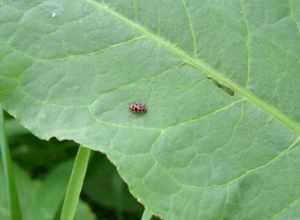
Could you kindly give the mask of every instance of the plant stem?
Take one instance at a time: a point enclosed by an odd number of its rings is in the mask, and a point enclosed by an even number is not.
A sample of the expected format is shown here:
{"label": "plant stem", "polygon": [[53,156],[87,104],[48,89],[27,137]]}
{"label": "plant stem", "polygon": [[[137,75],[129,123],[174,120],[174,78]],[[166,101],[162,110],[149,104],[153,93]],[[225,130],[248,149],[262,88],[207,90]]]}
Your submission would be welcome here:
{"label": "plant stem", "polygon": [[7,188],[9,204],[10,215],[10,219],[13,220],[21,220],[22,218],[20,206],[17,193],[14,177],[13,172],[13,165],[9,148],[6,137],[4,125],[4,114],[1,105],[0,106],[0,146],[4,171],[5,179]]}
{"label": "plant stem", "polygon": [[150,212],[146,209],[145,209],[141,220],[151,220],[152,217],[152,213]]}
{"label": "plant stem", "polygon": [[73,220],[74,217],[76,212],[80,194],[86,173],[89,159],[90,155],[90,150],[81,146],[80,146],[78,150],[76,158],[73,167],[71,175],[66,192],[65,199],[64,201],[61,215],[60,220]]}

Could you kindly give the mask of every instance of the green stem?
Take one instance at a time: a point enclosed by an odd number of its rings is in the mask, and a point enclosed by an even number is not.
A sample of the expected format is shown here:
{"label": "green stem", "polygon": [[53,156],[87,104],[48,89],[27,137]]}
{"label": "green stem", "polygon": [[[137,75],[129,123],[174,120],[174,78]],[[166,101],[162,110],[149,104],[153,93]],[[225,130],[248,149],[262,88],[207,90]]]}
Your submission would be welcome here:
{"label": "green stem", "polygon": [[80,194],[86,173],[89,159],[90,155],[90,150],[81,146],[80,146],[74,163],[70,179],[68,185],[63,206],[61,215],[60,220],[73,220],[74,217],[76,212]]}
{"label": "green stem", "polygon": [[5,179],[7,188],[9,204],[10,214],[10,219],[13,220],[21,220],[22,218],[20,206],[17,193],[14,177],[13,172],[13,165],[9,148],[6,137],[4,125],[4,114],[1,105],[0,106],[0,144],[2,159],[2,161],[4,169]]}
{"label": "green stem", "polygon": [[151,220],[152,216],[152,213],[150,212],[146,209],[145,208],[142,218],[142,220]]}

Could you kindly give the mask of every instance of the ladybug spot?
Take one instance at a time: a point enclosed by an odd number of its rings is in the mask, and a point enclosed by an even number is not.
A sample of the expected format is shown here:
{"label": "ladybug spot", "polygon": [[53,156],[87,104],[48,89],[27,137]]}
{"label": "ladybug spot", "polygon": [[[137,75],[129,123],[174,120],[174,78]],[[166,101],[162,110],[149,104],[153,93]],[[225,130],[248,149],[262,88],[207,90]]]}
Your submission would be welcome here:
{"label": "ladybug spot", "polygon": [[128,107],[131,112],[135,113],[139,113],[143,112],[143,113],[147,112],[146,106],[144,104],[132,103],[133,104],[129,104]]}

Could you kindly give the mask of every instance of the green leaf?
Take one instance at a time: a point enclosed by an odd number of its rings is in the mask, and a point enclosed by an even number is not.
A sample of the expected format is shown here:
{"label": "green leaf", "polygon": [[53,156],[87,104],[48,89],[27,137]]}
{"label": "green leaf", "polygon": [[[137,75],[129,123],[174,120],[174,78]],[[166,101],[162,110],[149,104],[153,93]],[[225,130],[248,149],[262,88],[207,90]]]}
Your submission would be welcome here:
{"label": "green leaf", "polygon": [[[293,219],[300,207],[299,139],[300,131],[300,62],[300,0],[240,0],[224,1],[192,0],[139,1],[119,0],[45,0],[7,1],[0,8],[0,101],[8,112],[16,117],[27,128],[41,138],[48,139],[53,136],[62,139],[71,139],[92,149],[103,152],[113,161],[134,195],[146,206],[147,210],[166,219],[228,219],[232,220],[255,219]],[[145,115],[130,114],[127,104],[133,102],[145,103],[149,109]]]}
{"label": "green leaf", "polygon": [[[22,169],[17,166],[14,167],[16,172],[16,178],[18,185],[18,190],[20,197],[23,213],[24,220],[53,220],[55,217],[62,203],[65,190],[68,182],[68,178],[71,171],[72,166],[72,162],[64,162],[52,171],[49,175],[45,177],[41,180],[32,180]],[[0,193],[0,220],[8,220],[8,204],[7,198],[5,195],[5,189],[3,181],[3,168],[0,164],[0,178],[1,182]],[[97,218],[95,216],[89,208],[88,205],[81,201],[80,202],[76,214],[75,219],[81,220],[80,219],[94,220]]]}
{"label": "green leaf", "polygon": [[14,137],[12,136],[24,135],[29,134],[29,131],[23,127],[15,120],[6,120],[5,127],[5,128],[8,132],[7,137],[8,135],[8,139]]}
{"label": "green leaf", "polygon": [[[42,180],[33,180],[29,177],[27,173],[17,166],[14,167],[15,174],[16,176],[17,188],[21,204],[23,219],[26,220],[53,220],[63,200],[63,196],[67,185],[69,173],[71,172],[71,163],[67,162],[60,165],[55,169],[47,176]],[[1,182],[0,193],[0,220],[8,220],[8,213],[6,196],[2,196],[5,191],[5,186],[3,182],[3,168],[4,167],[0,166],[0,178]]]}
{"label": "green leaf", "polygon": [[87,174],[83,188],[83,192],[94,202],[100,205],[116,211],[120,215],[122,215],[122,212],[142,212],[142,209],[134,198],[129,194],[127,187],[123,181],[118,174],[114,166],[102,155],[98,154],[94,154],[90,161]]}
{"label": "green leaf", "polygon": [[151,213],[146,210],[145,210],[142,217],[142,220],[151,220],[152,218],[152,213]]}
{"label": "green leaf", "polygon": [[79,200],[78,207],[74,220],[96,220],[96,217],[92,212],[87,204],[81,201],[80,202]]}

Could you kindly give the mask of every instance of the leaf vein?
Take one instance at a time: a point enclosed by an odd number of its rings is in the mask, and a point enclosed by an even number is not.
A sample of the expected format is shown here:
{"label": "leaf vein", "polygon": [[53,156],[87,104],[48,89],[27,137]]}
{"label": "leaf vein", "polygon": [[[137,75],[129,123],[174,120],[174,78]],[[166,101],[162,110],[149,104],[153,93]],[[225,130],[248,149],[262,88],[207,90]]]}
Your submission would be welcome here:
{"label": "leaf vein", "polygon": [[55,61],[62,61],[67,60],[70,58],[74,58],[80,56],[90,56],[98,54],[99,55],[104,52],[111,49],[120,47],[131,43],[137,41],[144,39],[145,39],[145,36],[141,35],[136,37],[135,37],[116,43],[114,43],[106,47],[98,49],[84,53],[73,54],[65,56],[53,58],[44,58],[31,55],[15,47],[11,46],[9,46],[9,48],[26,56],[27,57],[40,62]]}
{"label": "leaf vein", "polygon": [[247,59],[247,78],[245,87],[247,88],[249,84],[250,80],[250,41],[249,30],[249,26],[246,15],[245,4],[245,0],[240,0],[241,10],[242,17],[244,22],[243,22],[246,29],[246,41]]}
{"label": "leaf vein", "polygon": [[291,207],[300,200],[300,196],[299,196],[297,197],[293,200],[294,201],[289,202],[287,206],[283,208],[278,212],[273,215],[272,219],[275,219],[280,215],[286,212]]}
{"label": "leaf vein", "polygon": [[193,47],[194,55],[196,58],[198,55],[198,48],[196,35],[193,24],[191,15],[187,7],[186,0],[182,0],[182,5],[183,3],[184,10],[186,14],[188,21],[189,28],[190,30],[193,43]]}
{"label": "leaf vein", "polygon": [[177,126],[186,125],[184,124],[190,123],[197,122],[205,119],[209,117],[210,115],[227,110],[233,107],[237,104],[241,103],[246,100],[244,99],[238,99],[237,101],[231,102],[231,103],[220,108],[218,108],[203,115],[195,117],[195,118],[190,119],[174,124],[164,128],[163,130],[165,131],[166,130],[174,127]]}
{"label": "leaf vein", "polygon": [[294,9],[293,5],[292,0],[288,0],[288,2],[290,10],[290,16],[295,23],[299,34],[300,36],[300,26],[297,22],[296,18],[295,17],[293,7]]}

